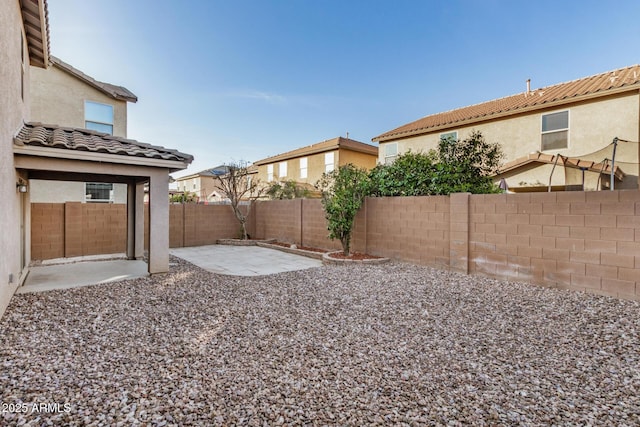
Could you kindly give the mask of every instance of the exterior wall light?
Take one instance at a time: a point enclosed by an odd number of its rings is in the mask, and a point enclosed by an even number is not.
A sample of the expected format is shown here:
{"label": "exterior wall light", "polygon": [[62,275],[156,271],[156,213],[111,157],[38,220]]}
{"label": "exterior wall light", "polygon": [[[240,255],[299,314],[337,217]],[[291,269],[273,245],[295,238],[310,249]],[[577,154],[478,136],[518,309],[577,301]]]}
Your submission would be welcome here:
{"label": "exterior wall light", "polygon": [[26,184],[18,182],[16,185],[17,191],[20,193],[27,193],[28,189],[28,187]]}

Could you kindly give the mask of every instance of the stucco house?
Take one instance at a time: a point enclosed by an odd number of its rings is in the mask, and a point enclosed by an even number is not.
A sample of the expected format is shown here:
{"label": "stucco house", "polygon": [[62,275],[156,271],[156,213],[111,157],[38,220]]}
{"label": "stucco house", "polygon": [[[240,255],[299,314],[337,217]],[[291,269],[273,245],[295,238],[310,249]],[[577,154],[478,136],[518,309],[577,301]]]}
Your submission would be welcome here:
{"label": "stucco house", "polygon": [[144,248],[144,185],[148,182],[150,197],[149,213],[150,217],[148,268],[149,273],[161,273],[169,270],[169,218],[168,193],[169,173],[186,168],[193,159],[190,155],[176,151],[85,129],[41,124],[31,122],[31,70],[35,66],[46,70],[49,65],[49,31],[46,0],[8,0],[0,6],[0,123],[0,221],[6,228],[0,235],[0,316],[4,312],[12,295],[27,277],[30,261],[31,219],[30,180],[35,179],[58,181],[97,182],[119,182],[127,185],[127,258],[134,259],[142,257]]}
{"label": "stucco house", "polygon": [[[228,166],[222,165],[214,167],[181,177],[175,179],[176,185],[176,189],[179,193],[192,194],[195,196],[195,201],[199,203],[217,203],[229,201],[216,186],[214,170],[224,170]],[[255,177],[258,171],[257,167],[252,165],[247,167],[248,177]]]}
{"label": "stucco house", "polygon": [[321,177],[323,173],[329,172],[338,167],[349,163],[368,170],[376,166],[378,157],[378,147],[351,139],[340,137],[331,139],[260,160],[253,163],[258,169],[257,175],[261,182],[268,184],[274,182],[279,182],[292,180],[307,186],[313,186]]}
{"label": "stucco house", "polygon": [[[532,90],[528,80],[526,91],[514,95],[427,116],[384,133],[372,139],[380,144],[379,159],[381,163],[392,161],[397,155],[409,151],[427,151],[436,147],[441,138],[465,139],[473,131],[480,131],[489,142],[501,143],[505,156],[502,172],[495,181],[503,180],[511,191],[536,191],[580,189],[595,190],[609,188],[609,178],[613,169],[616,189],[638,189],[638,161],[640,134],[640,64],[600,74]],[[615,137],[616,154],[615,165],[611,165]]]}
{"label": "stucco house", "polygon": [[[83,128],[125,138],[127,137],[127,104],[138,100],[134,94],[124,87],[98,81],[51,54],[49,64],[46,69],[31,66],[31,121],[77,128]],[[97,203],[126,203],[126,185],[115,183],[52,182],[48,181],[31,180],[31,202],[56,203],[68,201],[75,201]]]}

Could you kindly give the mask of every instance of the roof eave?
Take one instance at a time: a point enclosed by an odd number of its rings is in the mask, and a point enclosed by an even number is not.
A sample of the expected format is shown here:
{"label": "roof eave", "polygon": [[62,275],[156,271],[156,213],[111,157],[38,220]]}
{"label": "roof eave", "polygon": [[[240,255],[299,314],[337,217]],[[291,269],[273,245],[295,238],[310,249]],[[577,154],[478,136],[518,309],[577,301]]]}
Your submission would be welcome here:
{"label": "roof eave", "polygon": [[46,0],[20,0],[20,5],[25,35],[29,53],[29,61],[30,65],[46,69],[49,65],[49,36],[48,9]]}
{"label": "roof eave", "polygon": [[427,128],[422,128],[404,132],[389,134],[383,134],[373,138],[372,141],[381,143],[390,142],[396,140],[428,134],[439,131],[442,131],[494,120],[507,117],[556,107],[583,101],[620,94],[627,92],[637,92],[640,88],[640,82],[635,84],[579,96],[557,100],[502,112],[444,124]]}
{"label": "roof eave", "polygon": [[156,159],[145,157],[118,155],[102,153],[72,150],[57,148],[25,145],[21,146],[14,145],[13,150],[14,155],[25,155],[54,158],[63,159],[88,161],[104,163],[111,163],[163,168],[169,169],[172,172],[183,170],[187,168],[189,164],[187,160],[174,160]]}

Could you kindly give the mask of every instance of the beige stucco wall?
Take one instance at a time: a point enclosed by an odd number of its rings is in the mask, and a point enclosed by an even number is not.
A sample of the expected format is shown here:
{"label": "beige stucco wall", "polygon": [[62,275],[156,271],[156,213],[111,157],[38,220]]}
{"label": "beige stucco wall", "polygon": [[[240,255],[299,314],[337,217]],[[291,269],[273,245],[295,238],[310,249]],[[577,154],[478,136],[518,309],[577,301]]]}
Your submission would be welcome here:
{"label": "beige stucco wall", "polygon": [[[543,114],[560,111],[569,110],[569,145],[567,149],[547,151],[544,153],[578,157],[602,149],[612,142],[614,137],[634,141],[639,141],[640,125],[639,94],[626,94],[577,103],[493,121],[478,123],[471,126],[441,130],[433,133],[402,139],[397,141],[399,154],[409,151],[426,151],[436,148],[441,134],[446,132],[457,131],[459,139],[464,139],[473,131],[480,131],[487,141],[501,143],[505,156],[505,163],[533,152],[541,151],[541,118]],[[620,144],[615,160],[634,163],[619,165],[628,176],[627,181],[637,186],[638,166],[638,145]],[[547,183],[549,176],[542,167],[538,173],[527,174],[531,179]],[[385,143],[380,143],[379,158],[380,162],[384,162]],[[599,158],[590,160],[599,161],[603,159]]]}
{"label": "beige stucco wall", "polygon": [[[77,78],[51,64],[47,70],[31,66],[32,82],[30,93],[31,97],[31,120],[48,124],[54,124],[68,127],[85,128],[85,101],[92,101],[113,106],[114,113],[113,134],[116,136],[127,137],[127,102],[114,99]],[[36,203],[56,203],[68,201],[77,201],[84,202],[84,183],[78,182],[43,181],[33,180],[31,184],[31,202]],[[115,203],[126,203],[126,185],[120,184],[114,184]]]}
{"label": "beige stucco wall", "polygon": [[339,165],[342,166],[350,163],[362,168],[369,170],[375,167],[379,157],[365,153],[352,151],[348,150],[340,150]]}
{"label": "beige stucco wall", "polygon": [[31,113],[31,120],[49,124],[80,128],[85,128],[85,101],[91,101],[114,106],[114,114],[113,135],[127,137],[127,101],[116,100],[66,72],[52,65],[46,70],[31,66],[32,77],[31,96],[32,100]]}
{"label": "beige stucco wall", "polygon": [[[280,162],[273,163],[273,182],[292,180],[302,183],[313,185],[320,179],[325,170],[325,153],[334,152],[334,165],[338,167],[339,155],[338,149],[306,156],[302,156],[286,160],[287,164],[287,173],[286,177],[280,177]],[[262,183],[268,184],[267,164],[258,166],[258,177]],[[300,159],[307,157],[307,178],[300,178]]]}
{"label": "beige stucco wall", "polygon": [[[0,175],[0,223],[5,226],[0,238],[0,317],[4,312],[10,299],[26,272],[21,265],[21,206],[25,207],[24,217],[27,224],[29,220],[29,195],[16,192],[16,186],[19,176],[14,166],[13,155],[13,138],[20,128],[24,120],[28,120],[29,100],[29,62],[25,36],[24,65],[25,100],[21,95],[21,32],[24,38],[19,2],[11,1],[0,7]],[[29,249],[27,244],[25,248],[26,264],[29,260]],[[28,239],[28,226],[24,229]]]}
{"label": "beige stucco wall", "polygon": [[186,179],[181,179],[177,181],[177,189],[180,191],[191,193],[196,195],[199,199],[199,201],[217,201],[217,198],[213,197],[214,198],[209,197],[216,189],[215,182],[213,177],[200,176]]}
{"label": "beige stucco wall", "polygon": [[[61,203],[74,201],[81,202],[85,202],[85,182],[58,181],[30,180],[30,197],[32,203]],[[127,204],[127,184],[116,184],[114,186],[114,203],[119,204]]]}
{"label": "beige stucco wall", "polygon": [[[324,152],[320,153],[298,157],[287,160],[287,172],[286,177],[280,177],[280,162],[273,163],[273,172],[274,182],[289,180],[293,180],[297,182],[313,185],[320,179],[325,170],[325,154],[330,152]],[[376,165],[377,157],[375,156],[343,149],[330,151],[334,153],[334,166],[336,167],[350,163],[363,168],[370,169]],[[262,183],[268,183],[267,164],[258,166],[258,177]],[[307,178],[300,178],[300,159],[306,157],[307,159]]]}

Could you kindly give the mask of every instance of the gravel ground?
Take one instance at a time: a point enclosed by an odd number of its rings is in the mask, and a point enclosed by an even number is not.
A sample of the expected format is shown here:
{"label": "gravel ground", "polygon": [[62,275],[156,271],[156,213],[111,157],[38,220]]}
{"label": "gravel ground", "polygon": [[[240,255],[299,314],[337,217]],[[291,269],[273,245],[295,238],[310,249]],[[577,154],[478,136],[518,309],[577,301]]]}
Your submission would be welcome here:
{"label": "gravel ground", "polygon": [[263,277],[233,277],[211,274],[174,257],[172,271],[164,276],[83,288],[15,296],[0,323],[0,425],[350,425],[395,424],[404,425],[640,425],[640,307],[639,303],[450,273],[396,262],[379,266],[330,266]]}

